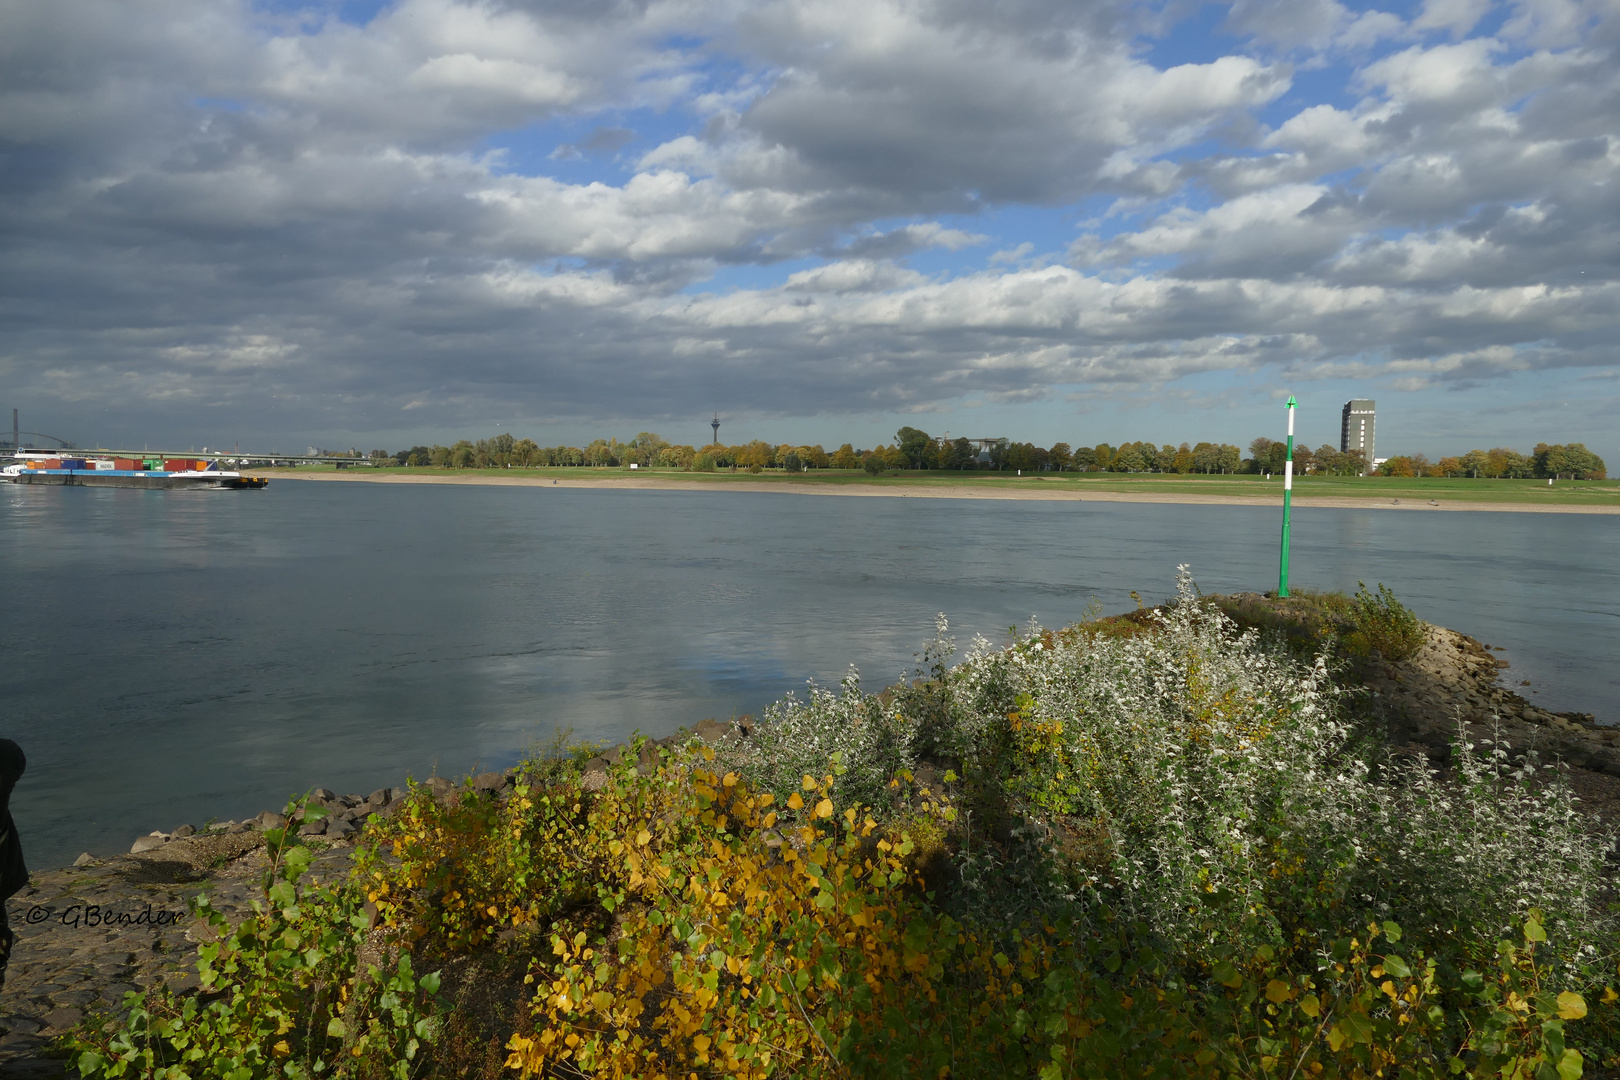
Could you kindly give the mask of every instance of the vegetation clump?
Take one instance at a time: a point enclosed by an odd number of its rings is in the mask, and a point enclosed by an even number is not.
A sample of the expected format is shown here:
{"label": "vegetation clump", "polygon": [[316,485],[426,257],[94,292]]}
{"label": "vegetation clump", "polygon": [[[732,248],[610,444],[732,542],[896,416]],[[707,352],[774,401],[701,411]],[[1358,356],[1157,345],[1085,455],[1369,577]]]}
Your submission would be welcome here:
{"label": "vegetation clump", "polygon": [[[234,960],[285,1019],[232,1028],[213,1002],[136,995],[117,1033],[81,1032],[76,1061],[84,1076],[219,1076],[982,1077],[1308,1077],[1436,1076],[1571,1078],[1620,1065],[1620,924],[1611,880],[1614,839],[1581,814],[1557,774],[1507,746],[1458,742],[1449,778],[1382,756],[1350,723],[1337,654],[1234,619],[1199,595],[1185,571],[1171,605],[1054,632],[1033,627],[1004,648],[977,638],[959,662],[943,621],[915,682],[867,695],[856,678],[775,704],[749,737],[627,754],[604,772],[585,772],[584,752],[530,764],[504,799],[465,789],[444,800],[416,788],[403,814],[375,824],[346,885],[300,891],[294,858]],[[447,992],[415,972],[450,969],[472,957],[523,982],[520,1014],[488,1017],[471,1054],[445,1041]],[[1329,646],[1358,631],[1379,654],[1402,648],[1411,615],[1385,589],[1307,602]],[[338,935],[314,956],[306,922]],[[377,1032],[357,1054],[357,1031]]]}

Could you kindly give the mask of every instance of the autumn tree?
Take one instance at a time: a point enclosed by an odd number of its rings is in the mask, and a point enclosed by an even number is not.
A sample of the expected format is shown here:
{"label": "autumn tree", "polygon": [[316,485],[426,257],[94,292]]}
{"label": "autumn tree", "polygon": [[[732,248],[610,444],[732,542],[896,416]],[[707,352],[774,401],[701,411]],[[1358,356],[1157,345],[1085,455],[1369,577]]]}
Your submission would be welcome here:
{"label": "autumn tree", "polygon": [[850,443],[844,443],[831,456],[831,467],[837,469],[854,469],[862,467],[862,462]]}

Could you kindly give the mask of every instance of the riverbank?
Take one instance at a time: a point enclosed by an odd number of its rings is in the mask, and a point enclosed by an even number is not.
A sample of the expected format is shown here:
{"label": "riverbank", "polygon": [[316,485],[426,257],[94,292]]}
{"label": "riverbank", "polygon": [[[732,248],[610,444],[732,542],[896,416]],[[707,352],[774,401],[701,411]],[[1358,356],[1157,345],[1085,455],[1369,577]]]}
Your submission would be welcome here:
{"label": "riverbank", "polygon": [[[911,474],[881,478],[852,474],[807,475],[730,473],[646,472],[612,469],[454,470],[297,469],[259,470],[273,479],[462,486],[532,487],[557,489],[769,492],[801,495],[1062,502],[1083,501],[1127,503],[1282,507],[1281,481],[1230,477],[1114,477],[1107,474],[1049,474],[1020,477],[1003,474]],[[1448,511],[1486,511],[1524,513],[1620,514],[1620,485],[1567,482],[1563,488],[1533,482],[1316,478],[1298,478],[1292,502],[1297,507],[1385,509],[1409,512]]]}
{"label": "riverbank", "polygon": [[[180,827],[132,838],[131,853],[105,859],[84,858],[74,867],[37,872],[9,906],[18,939],[0,1005],[0,1073],[9,1077],[60,1077],[63,1062],[49,1056],[54,1040],[95,1012],[115,1012],[127,991],[163,983],[181,992],[197,986],[193,952],[208,930],[192,921],[187,904],[199,892],[208,891],[213,906],[235,920],[249,912],[265,867],[264,832],[286,823],[275,810],[248,819]],[[1595,726],[1587,714],[1546,712],[1512,688],[1509,662],[1488,644],[1444,628],[1428,626],[1424,646],[1408,659],[1365,668],[1360,679],[1398,752],[1426,756],[1437,768],[1445,765],[1460,722],[1470,741],[1501,737],[1517,750],[1535,749],[1544,760],[1562,760],[1581,806],[1620,827],[1620,728]],[[347,873],[355,846],[373,822],[388,820],[407,804],[403,787],[345,796],[317,787],[310,797],[328,816],[300,830],[320,851],[313,868],[317,877],[332,881]],[[479,774],[459,786],[436,776],[423,784],[435,799],[448,803],[470,793],[506,800],[520,769]],[[659,747],[673,747],[693,735],[712,743],[749,738],[751,723],[723,724],[711,720],[648,744],[641,759],[648,766]],[[621,758],[625,748],[615,748],[586,763],[583,787],[592,791],[606,782],[608,766]],[[1258,595],[1213,598],[1238,615],[1276,603]]]}

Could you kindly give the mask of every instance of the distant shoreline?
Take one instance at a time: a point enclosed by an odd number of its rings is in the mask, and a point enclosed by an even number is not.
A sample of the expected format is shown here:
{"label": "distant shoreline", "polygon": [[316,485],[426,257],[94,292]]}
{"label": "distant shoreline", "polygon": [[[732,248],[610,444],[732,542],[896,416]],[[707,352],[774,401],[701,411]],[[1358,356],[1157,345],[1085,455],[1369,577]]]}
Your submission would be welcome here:
{"label": "distant shoreline", "polygon": [[[651,474],[607,477],[517,477],[494,474],[457,475],[391,474],[379,471],[303,472],[267,470],[266,474],[275,479],[401,484],[534,487],[538,488],[616,490],[684,490],[762,492],[830,496],[1027,501],[1095,502],[1282,507],[1281,493],[1250,496],[1184,493],[1054,490],[966,484],[949,487],[902,487],[889,485],[780,480],[767,481],[729,480],[714,484]],[[1295,491],[1294,505],[1304,508],[1354,508],[1407,511],[1493,511],[1497,512],[1620,515],[1620,506],[1454,501],[1432,503],[1414,498],[1314,496]]]}

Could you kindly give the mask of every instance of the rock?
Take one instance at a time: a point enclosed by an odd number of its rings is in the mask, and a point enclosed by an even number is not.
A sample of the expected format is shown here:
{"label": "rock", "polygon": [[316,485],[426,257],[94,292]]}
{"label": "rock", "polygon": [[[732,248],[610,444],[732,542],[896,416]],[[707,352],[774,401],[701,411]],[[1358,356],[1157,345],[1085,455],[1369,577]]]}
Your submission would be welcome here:
{"label": "rock", "polygon": [[154,850],[163,846],[169,842],[169,837],[161,833],[155,833],[139,838],[134,842],[130,850],[130,854],[140,854]]}
{"label": "rock", "polygon": [[475,790],[486,793],[497,793],[507,785],[508,779],[505,774],[497,772],[485,772],[474,777],[472,782]]}
{"label": "rock", "polygon": [[329,819],[324,819],[308,822],[302,825],[298,831],[298,835],[303,836],[318,836],[326,833],[329,823]]}
{"label": "rock", "polygon": [[81,867],[89,865],[96,861],[90,853],[84,852],[72,863],[76,867]]}
{"label": "rock", "polygon": [[374,807],[382,807],[387,805],[392,799],[392,789],[384,787],[375,791],[365,801]]}
{"label": "rock", "polygon": [[428,788],[435,799],[443,799],[453,792],[455,785],[444,777],[434,776],[429,779],[424,786]]}
{"label": "rock", "polygon": [[42,1018],[49,1029],[60,1031],[67,1031],[77,1026],[84,1019],[84,1014],[81,1009],[70,1007],[59,1007],[44,1014]]}
{"label": "rock", "polygon": [[354,822],[344,817],[335,817],[327,821],[324,835],[336,838],[345,838],[358,831]]}
{"label": "rock", "polygon": [[323,787],[314,789],[310,795],[311,800],[318,803],[325,804],[331,803],[337,799],[336,793]]}
{"label": "rock", "polygon": [[581,787],[588,791],[597,791],[606,786],[607,776],[605,766],[594,769],[587,767],[581,780]]}
{"label": "rock", "polygon": [[717,743],[730,732],[730,727],[712,718],[702,720],[693,727],[693,734],[712,745]]}
{"label": "rock", "polygon": [[287,827],[288,821],[284,815],[271,811],[265,810],[253,820],[257,823],[257,828],[261,831],[266,831],[272,829],[281,829]]}
{"label": "rock", "polygon": [[188,824],[182,824],[174,829],[171,834],[172,837],[177,839],[190,837],[194,835],[196,831],[194,827]]}

